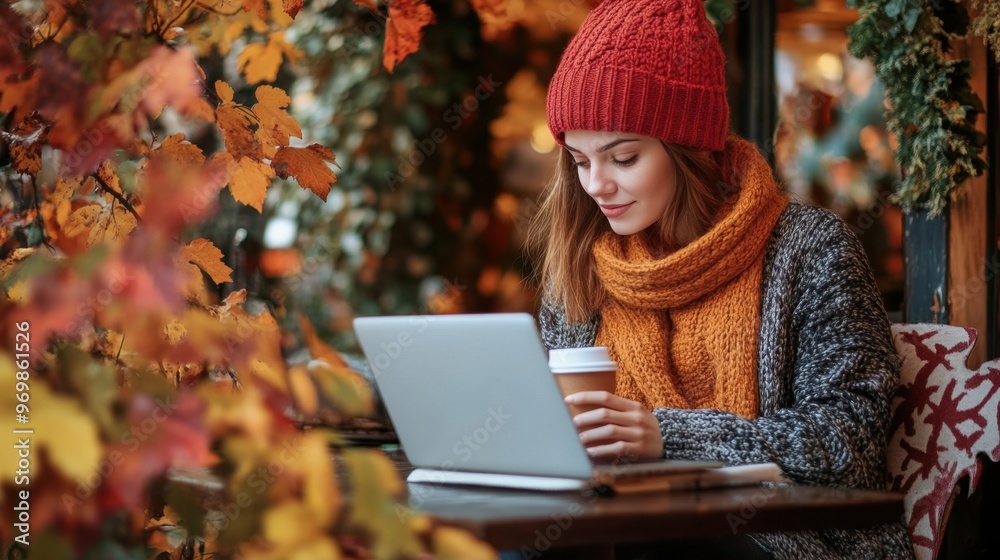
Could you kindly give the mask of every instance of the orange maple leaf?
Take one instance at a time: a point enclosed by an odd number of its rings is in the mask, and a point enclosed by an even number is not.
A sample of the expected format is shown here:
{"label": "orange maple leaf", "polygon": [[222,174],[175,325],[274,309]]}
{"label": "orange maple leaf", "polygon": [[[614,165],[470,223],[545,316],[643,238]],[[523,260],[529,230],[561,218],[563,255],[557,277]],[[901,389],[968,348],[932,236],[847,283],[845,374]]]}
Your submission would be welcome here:
{"label": "orange maple leaf", "polygon": [[422,35],[423,27],[436,22],[433,10],[422,0],[393,0],[389,6],[389,16],[387,22],[383,58],[383,64],[391,74],[397,64],[410,54],[417,51]]}
{"label": "orange maple leaf", "polygon": [[[120,184],[120,180],[113,163],[109,159],[101,162],[98,168],[97,174],[104,183],[106,185],[118,194],[122,194],[122,190]],[[109,194],[105,192],[105,198],[108,203],[113,202],[113,197]]]}
{"label": "orange maple leaf", "polygon": [[303,7],[303,0],[282,0],[283,11],[293,18],[296,16]]}
{"label": "orange maple leaf", "polygon": [[275,152],[275,146],[287,146],[292,136],[301,138],[302,130],[296,120],[287,113],[285,109],[291,101],[289,97],[283,90],[270,86],[259,86],[255,93],[258,103],[251,108],[259,121],[259,127],[257,131],[258,140],[263,146],[266,157],[273,157]]}
{"label": "orange maple leaf", "polygon": [[267,164],[256,159],[242,156],[237,162],[234,155],[227,152],[217,153],[214,157],[226,165],[229,181],[229,188],[234,199],[259,211],[263,209],[263,202],[266,197],[266,191],[275,175],[273,169]]}
{"label": "orange maple leaf", "polygon": [[193,263],[210,276],[216,284],[233,281],[231,275],[233,270],[222,262],[223,254],[212,242],[204,238],[197,238],[182,248],[183,257]]}
{"label": "orange maple leaf", "polygon": [[258,160],[264,157],[262,148],[255,136],[252,127],[256,124],[252,118],[253,114],[245,107],[233,102],[233,89],[223,81],[216,81],[216,90],[222,101],[216,110],[216,123],[222,133],[224,143],[234,160],[238,160],[243,156]]}
{"label": "orange maple leaf", "polygon": [[276,155],[272,158],[271,165],[278,176],[282,178],[294,177],[302,187],[310,189],[325,201],[333,184],[337,182],[337,178],[333,171],[327,166],[326,162],[335,163],[335,156],[329,148],[317,144],[313,144],[305,148],[299,148],[283,147],[277,150]]}
{"label": "orange maple leaf", "polygon": [[277,78],[277,74],[283,60],[283,56],[287,56],[293,63],[302,55],[300,51],[284,39],[284,33],[276,32],[269,35],[266,44],[254,43],[245,47],[238,57],[238,71],[243,72],[248,83],[252,84],[264,81],[272,82]]}
{"label": "orange maple leaf", "polygon": [[[62,177],[57,177],[55,186],[47,189],[39,210],[45,225],[46,232],[49,237],[49,242],[59,248],[64,254],[75,255],[82,252],[86,249],[83,239],[75,239],[65,233],[71,214],[80,204],[75,207],[72,199],[76,191],[82,185],[82,180],[78,178],[68,180]],[[4,224],[0,223],[0,231],[4,230]]]}
{"label": "orange maple leaf", "polygon": [[218,79],[215,84],[217,94],[220,98],[221,104],[232,104],[234,99],[234,91],[228,83]]}
{"label": "orange maple leaf", "polygon": [[159,162],[167,166],[191,167],[199,166],[205,162],[205,157],[199,147],[185,140],[185,136],[182,132],[167,137],[162,141],[158,147],[149,154],[150,160]]}
{"label": "orange maple leaf", "polygon": [[87,247],[103,242],[116,242],[125,240],[137,224],[135,216],[117,202],[112,204],[92,204],[78,209],[70,216],[66,229],[66,234],[72,237],[89,230],[87,240]]}
{"label": "orange maple leaf", "polygon": [[202,97],[198,97],[193,99],[184,107],[180,111],[181,115],[189,119],[198,119],[211,122],[215,120],[215,112],[213,107]]}

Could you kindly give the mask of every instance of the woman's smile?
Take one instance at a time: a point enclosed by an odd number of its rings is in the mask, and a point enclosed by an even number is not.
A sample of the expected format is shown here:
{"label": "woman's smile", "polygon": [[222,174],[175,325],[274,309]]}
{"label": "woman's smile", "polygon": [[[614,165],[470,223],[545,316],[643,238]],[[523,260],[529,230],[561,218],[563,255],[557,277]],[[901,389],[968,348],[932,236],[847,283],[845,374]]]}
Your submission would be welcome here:
{"label": "woman's smile", "polygon": [[614,218],[620,216],[630,209],[635,202],[618,205],[600,205],[601,210],[607,218]]}

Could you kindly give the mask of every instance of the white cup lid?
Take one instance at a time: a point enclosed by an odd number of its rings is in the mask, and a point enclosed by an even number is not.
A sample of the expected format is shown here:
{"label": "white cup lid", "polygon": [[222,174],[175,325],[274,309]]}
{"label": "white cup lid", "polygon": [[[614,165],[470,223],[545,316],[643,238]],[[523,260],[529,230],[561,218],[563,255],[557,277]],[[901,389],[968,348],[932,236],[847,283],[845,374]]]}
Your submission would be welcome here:
{"label": "white cup lid", "polygon": [[594,371],[600,371],[617,370],[617,365],[611,358],[607,347],[600,346],[594,347],[555,349],[549,351],[549,368],[554,373],[578,373]]}

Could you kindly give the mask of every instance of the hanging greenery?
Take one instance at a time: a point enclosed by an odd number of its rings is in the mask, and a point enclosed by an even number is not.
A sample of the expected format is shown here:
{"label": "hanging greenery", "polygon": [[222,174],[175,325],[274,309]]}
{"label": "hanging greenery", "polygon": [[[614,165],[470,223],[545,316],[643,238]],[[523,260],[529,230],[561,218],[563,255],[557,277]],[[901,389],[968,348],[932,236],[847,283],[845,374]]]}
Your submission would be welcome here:
{"label": "hanging greenery", "polygon": [[972,7],[978,10],[980,14],[973,22],[972,27],[975,34],[982,36],[986,39],[987,43],[992,49],[996,57],[1000,60],[1000,3],[989,0],[969,0]]}
{"label": "hanging greenery", "polygon": [[[949,56],[952,40],[964,38],[969,35],[970,24],[968,12],[964,6],[951,0],[849,0],[848,4],[859,9],[860,19],[849,28],[850,50],[855,57],[872,59],[879,79],[884,84],[890,105],[886,122],[897,140],[896,158],[902,165],[904,176],[896,192],[897,200],[906,211],[924,207],[933,215],[940,214],[949,201],[962,193],[969,178],[980,175],[986,168],[982,153],[987,137],[975,128],[977,116],[984,111],[982,102],[969,86],[970,61]],[[981,15],[971,24],[972,31],[982,35],[1000,58],[1000,24],[996,15],[1000,8],[995,2],[972,0],[972,5],[979,7]]]}

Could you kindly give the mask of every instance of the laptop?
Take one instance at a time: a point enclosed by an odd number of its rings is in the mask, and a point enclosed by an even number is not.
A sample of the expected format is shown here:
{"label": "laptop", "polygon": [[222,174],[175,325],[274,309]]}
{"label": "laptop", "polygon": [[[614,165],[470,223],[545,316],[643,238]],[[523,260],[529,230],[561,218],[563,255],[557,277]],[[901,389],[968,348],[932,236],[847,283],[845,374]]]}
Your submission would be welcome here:
{"label": "laptop", "polygon": [[372,369],[372,375],[405,454],[414,468],[407,481],[555,490],[567,490],[613,485],[630,478],[698,473],[724,465],[716,462],[623,458],[607,463],[592,463],[583,446],[549,365],[534,318],[526,313],[394,316],[356,318],[353,323],[360,345]]}

